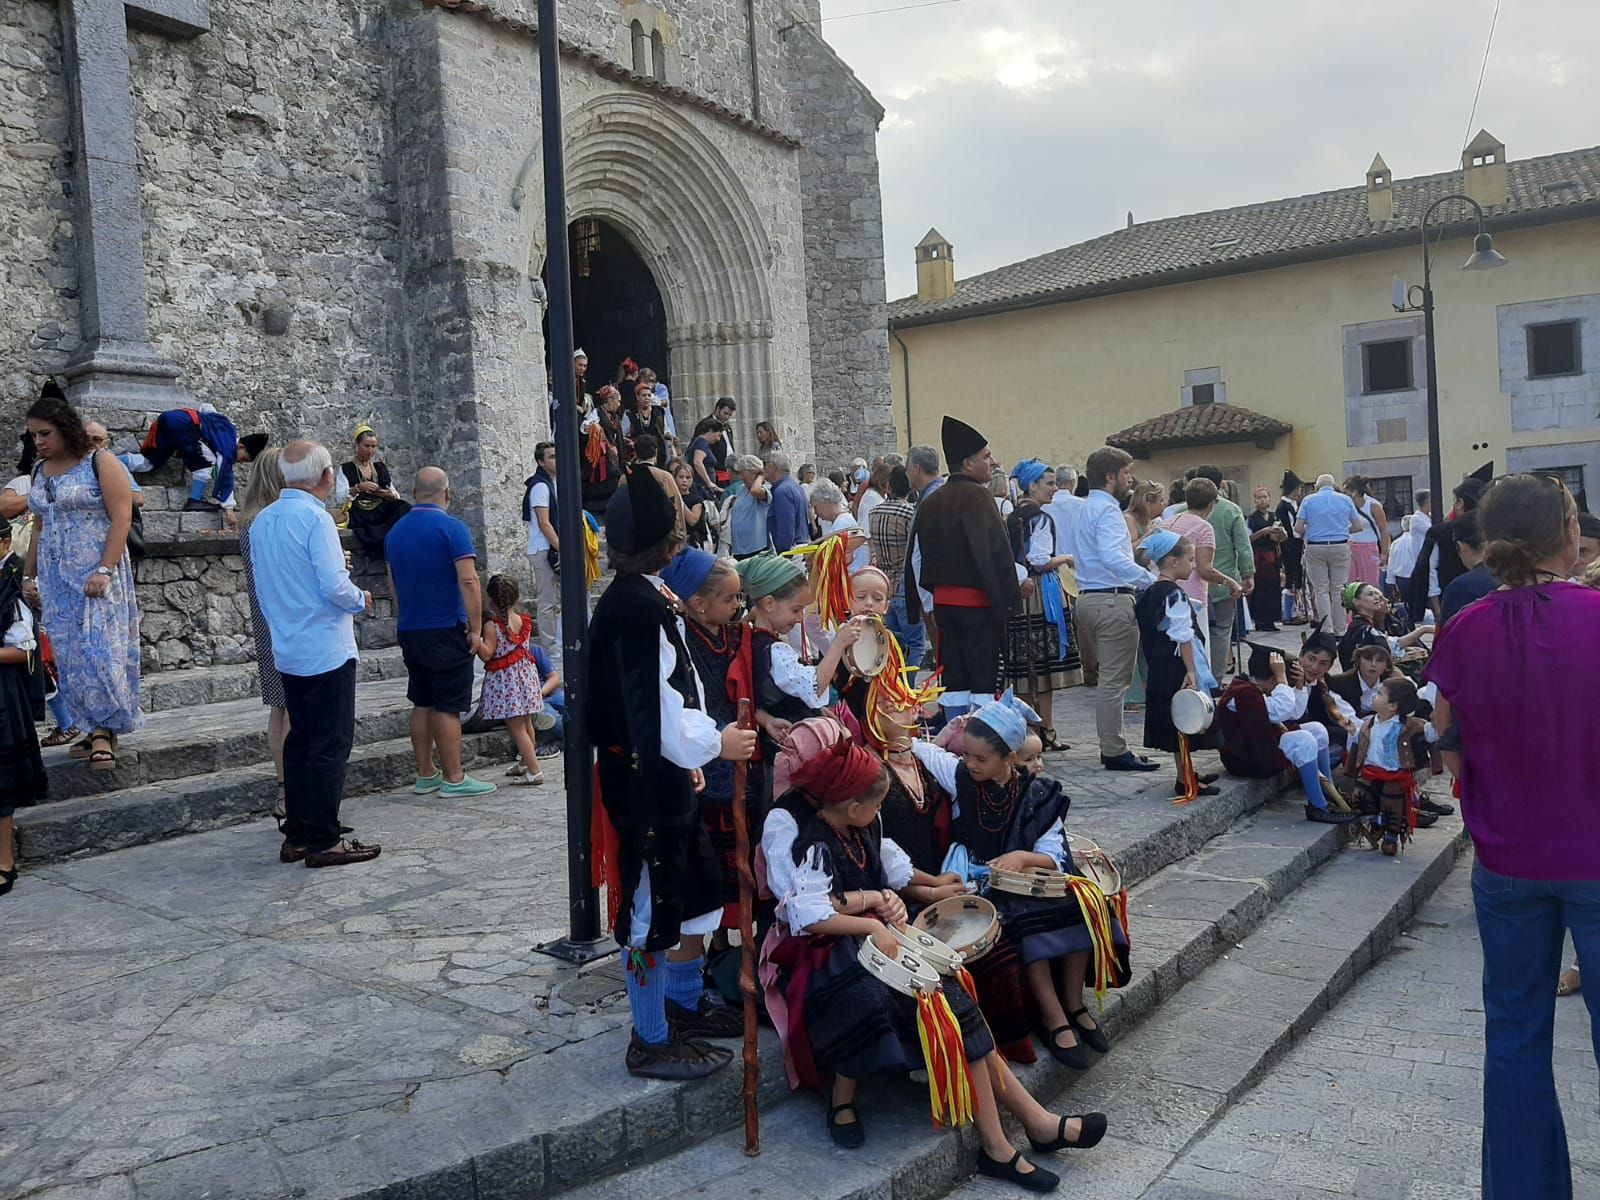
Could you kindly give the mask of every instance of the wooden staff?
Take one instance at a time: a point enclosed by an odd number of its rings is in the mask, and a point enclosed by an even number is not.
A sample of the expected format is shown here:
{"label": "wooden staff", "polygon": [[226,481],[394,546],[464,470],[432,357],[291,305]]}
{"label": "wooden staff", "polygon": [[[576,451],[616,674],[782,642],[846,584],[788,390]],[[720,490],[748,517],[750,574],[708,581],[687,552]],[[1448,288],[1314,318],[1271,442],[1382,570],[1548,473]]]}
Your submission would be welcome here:
{"label": "wooden staff", "polygon": [[[746,802],[748,761],[734,763],[732,803],[739,887],[738,926],[741,939],[741,961],[739,979],[744,1008],[743,1053],[743,1095],[746,1156],[754,1157],[760,1154],[758,1091],[759,1071],[757,1032],[757,991],[756,978],[757,952],[753,925],[754,879]],[[753,729],[751,701],[746,698],[738,701],[738,728],[746,730]]]}

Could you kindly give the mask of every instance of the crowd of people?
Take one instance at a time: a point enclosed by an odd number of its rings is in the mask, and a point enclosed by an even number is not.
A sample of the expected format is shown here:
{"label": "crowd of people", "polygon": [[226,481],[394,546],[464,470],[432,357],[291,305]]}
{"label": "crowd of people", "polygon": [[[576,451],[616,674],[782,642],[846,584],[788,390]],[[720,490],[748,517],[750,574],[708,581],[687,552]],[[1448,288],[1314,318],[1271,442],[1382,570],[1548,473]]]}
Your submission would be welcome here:
{"label": "crowd of people", "polygon": [[[1585,739],[1579,730],[1600,653],[1600,527],[1557,482],[1534,476],[1463,479],[1438,523],[1427,491],[1398,527],[1359,476],[1255,488],[1248,515],[1230,479],[1204,463],[1169,483],[1140,479],[1127,452],[1102,446],[1078,469],[1029,459],[1003,470],[981,431],[946,417],[939,448],[921,445],[826,472],[795,466],[769,424],[749,454],[733,446],[734,399],[722,398],[681,446],[661,381],[630,361],[613,384],[583,398],[583,505],[604,535],[613,576],[588,616],[590,694],[585,713],[599,781],[594,847],[622,955],[633,1027],[625,1065],[639,1076],[690,1080],[723,1068],[742,1022],[705,990],[724,973],[744,870],[757,876],[763,1008],[781,1036],[791,1083],[824,1093],[826,1136],[843,1148],[863,1145],[862,1079],[928,1068],[929,1028],[908,998],[866,967],[872,947],[892,960],[909,917],[1011,872],[1042,871],[1065,882],[1048,897],[989,892],[1001,917],[996,948],[971,964],[969,987],[941,985],[946,1042],[931,1086],[936,1116],[978,1125],[981,1172],[1044,1191],[1057,1176],[1009,1146],[997,1114],[1012,1112],[1038,1155],[1101,1140],[1103,1114],[1054,1115],[1037,1104],[1007,1065],[1045,1053],[1074,1070],[1112,1049],[1085,998],[1129,981],[1127,905],[1096,885],[1068,824],[1070,797],[1044,758],[1067,748],[1054,723],[1059,691],[1092,687],[1100,768],[1151,773],[1163,763],[1131,746],[1127,719],[1142,716],[1142,749],[1171,757],[1178,803],[1218,791],[1192,752],[1212,748],[1229,775],[1294,781],[1309,821],[1353,826],[1359,840],[1390,857],[1453,808],[1419,784],[1447,767],[1480,851],[1473,881],[1486,954],[1489,1179],[1559,1178],[1566,1161],[1547,1061],[1562,929],[1595,955],[1593,812],[1553,766]],[[561,718],[557,446],[541,442],[526,486],[530,603],[509,571],[480,580],[478,553],[442,469],[422,467],[404,500],[363,425],[341,467],[323,444],[229,437],[212,410],[158,418],[140,454],[119,456],[59,395],[45,395],[28,412],[30,462],[0,497],[10,520],[0,585],[0,893],[17,879],[10,819],[47,790],[36,727],[45,676],[55,679],[58,729],[48,736],[100,771],[115,769],[118,739],[138,729],[139,644],[130,555],[138,471],[175,452],[204,480],[196,503],[231,511],[233,463],[252,462],[237,521],[279,790],[280,861],[320,867],[369,862],[381,853],[340,822],[340,802],[356,715],[354,616],[374,603],[351,579],[340,523],[387,569],[407,675],[416,793],[476,797],[497,787],[465,771],[463,721],[504,722],[516,748],[506,779],[533,787]],[[1305,627],[1296,651],[1251,640],[1292,623]],[[738,862],[734,809],[744,809],[755,853]],[[1529,673],[1564,680],[1529,691]],[[1186,697],[1208,714],[1190,726]],[[39,668],[46,630],[53,672]]]}

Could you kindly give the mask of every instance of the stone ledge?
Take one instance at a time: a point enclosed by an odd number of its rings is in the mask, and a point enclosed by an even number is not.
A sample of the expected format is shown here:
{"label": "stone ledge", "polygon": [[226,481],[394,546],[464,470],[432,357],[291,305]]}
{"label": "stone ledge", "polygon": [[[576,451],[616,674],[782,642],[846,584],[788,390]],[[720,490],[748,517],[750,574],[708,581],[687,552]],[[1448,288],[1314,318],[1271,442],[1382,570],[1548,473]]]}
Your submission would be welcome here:
{"label": "stone ledge", "polygon": [[[259,695],[259,674],[253,661],[148,673],[141,678],[141,706],[147,714],[236,700]],[[363,653],[358,662],[358,681],[365,682],[403,677],[405,670],[398,647],[386,647]]]}

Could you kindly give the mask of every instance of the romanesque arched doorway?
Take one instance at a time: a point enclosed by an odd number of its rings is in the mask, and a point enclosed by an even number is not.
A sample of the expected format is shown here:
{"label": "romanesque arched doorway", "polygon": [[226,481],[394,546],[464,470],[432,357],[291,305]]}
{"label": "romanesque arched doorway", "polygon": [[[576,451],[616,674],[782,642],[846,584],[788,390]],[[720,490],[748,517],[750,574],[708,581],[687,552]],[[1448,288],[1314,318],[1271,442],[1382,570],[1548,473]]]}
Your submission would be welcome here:
{"label": "romanesque arched doorway", "polygon": [[[767,272],[772,253],[769,236],[741,179],[704,133],[674,108],[646,95],[621,91],[595,97],[574,109],[565,122],[569,210],[577,222],[588,218],[614,230],[636,254],[658,289],[662,305],[674,407],[681,435],[724,394],[739,400],[738,445],[754,445],[753,422],[773,416],[775,394],[772,304]],[[597,361],[595,346],[584,345],[591,354],[591,378],[612,374],[617,361]],[[586,336],[575,320],[577,337]]]}
{"label": "romanesque arched doorway", "polygon": [[[654,368],[670,390],[672,383],[665,305],[650,267],[619,228],[597,217],[581,217],[570,225],[569,236],[574,344],[587,352],[590,362],[587,390],[592,391],[617,379],[617,366],[629,356],[640,365]],[[624,395],[624,407],[632,407],[633,397]]]}

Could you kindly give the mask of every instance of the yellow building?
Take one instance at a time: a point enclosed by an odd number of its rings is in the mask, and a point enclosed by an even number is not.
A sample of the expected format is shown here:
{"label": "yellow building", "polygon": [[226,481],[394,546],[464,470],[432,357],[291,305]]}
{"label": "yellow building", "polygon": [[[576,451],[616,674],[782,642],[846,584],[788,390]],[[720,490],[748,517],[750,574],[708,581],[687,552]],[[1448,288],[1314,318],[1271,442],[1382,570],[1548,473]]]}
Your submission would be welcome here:
{"label": "yellow building", "polygon": [[1503,270],[1462,272],[1476,232],[1469,206],[1455,201],[1440,208],[1444,237],[1433,253],[1444,479],[1447,487],[1488,460],[1502,470],[1562,470],[1575,490],[1600,486],[1600,147],[1507,163],[1504,146],[1484,131],[1468,146],[1461,171],[1395,181],[1379,156],[1360,187],[1138,224],[1105,236],[957,282],[951,245],[935,229],[917,246],[918,294],[889,306],[895,417],[901,444],[937,444],[940,418],[951,413],[984,430],[1003,462],[1029,457],[1077,464],[1108,439],[1141,457],[1140,473],[1166,481],[1196,463],[1213,462],[1245,487],[1276,484],[1287,466],[1309,480],[1319,472],[1367,474],[1395,517],[1410,509],[1413,489],[1427,486],[1426,380],[1422,314],[1393,306],[1401,279],[1420,285],[1422,213],[1435,199],[1462,191],[1484,206],[1495,247],[1510,260]]}

